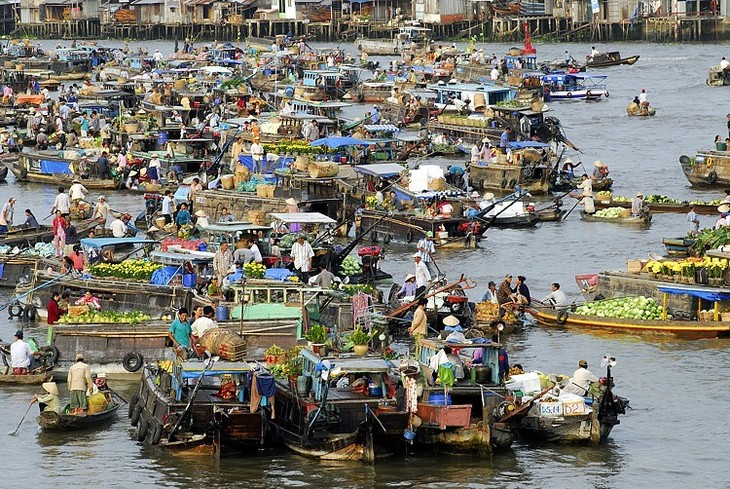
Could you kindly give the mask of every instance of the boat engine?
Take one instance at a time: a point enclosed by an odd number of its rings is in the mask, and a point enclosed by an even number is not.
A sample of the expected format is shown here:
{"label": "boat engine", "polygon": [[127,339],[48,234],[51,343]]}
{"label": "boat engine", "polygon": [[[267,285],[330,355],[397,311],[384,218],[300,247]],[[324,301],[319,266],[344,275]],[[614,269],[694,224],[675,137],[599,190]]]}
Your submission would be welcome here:
{"label": "boat engine", "polygon": [[451,294],[446,296],[445,300],[445,304],[450,310],[454,314],[460,314],[468,303],[468,298],[464,295]]}
{"label": "boat engine", "polygon": [[365,275],[375,276],[377,274],[378,264],[379,261],[384,258],[383,250],[380,246],[375,245],[371,246],[366,246],[358,249],[358,256],[360,256],[362,268]]}

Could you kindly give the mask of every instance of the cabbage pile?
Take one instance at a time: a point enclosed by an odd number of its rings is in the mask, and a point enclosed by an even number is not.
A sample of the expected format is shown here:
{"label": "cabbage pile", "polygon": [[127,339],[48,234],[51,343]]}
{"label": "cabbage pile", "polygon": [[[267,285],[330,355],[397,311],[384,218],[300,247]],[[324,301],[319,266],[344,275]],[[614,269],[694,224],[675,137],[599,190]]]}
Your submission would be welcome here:
{"label": "cabbage pile", "polygon": [[343,261],[340,268],[343,274],[347,276],[351,276],[356,275],[362,273],[362,268],[360,264],[357,259],[351,256],[347,256]]}
{"label": "cabbage pile", "polygon": [[[618,298],[595,302],[587,303],[576,308],[574,313],[580,315],[587,315],[600,317],[619,318],[647,320],[662,320],[662,308],[654,299],[641,296],[636,297]],[[671,315],[667,317],[671,320]]]}
{"label": "cabbage pile", "polygon": [[594,216],[602,218],[607,218],[612,219],[619,218],[621,213],[624,209],[621,207],[610,207],[605,209],[600,210],[595,213]]}

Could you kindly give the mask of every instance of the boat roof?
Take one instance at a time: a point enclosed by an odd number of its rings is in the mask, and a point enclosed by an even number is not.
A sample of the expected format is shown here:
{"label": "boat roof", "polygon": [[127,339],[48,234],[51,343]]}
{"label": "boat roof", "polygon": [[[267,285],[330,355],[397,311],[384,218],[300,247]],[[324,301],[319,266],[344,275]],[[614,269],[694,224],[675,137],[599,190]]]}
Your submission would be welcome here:
{"label": "boat roof", "polygon": [[306,349],[302,351],[302,355],[308,357],[309,360],[317,362],[318,360],[323,362],[328,361],[331,368],[340,367],[344,373],[386,373],[391,370],[391,366],[386,360],[381,357],[350,357],[330,356],[320,358],[312,352]]}
{"label": "boat roof", "polygon": [[200,229],[208,233],[228,233],[245,232],[249,231],[253,232],[260,231],[270,231],[271,227],[253,224],[249,222],[237,221],[239,222],[228,222],[224,223],[220,222],[212,223]]}
{"label": "boat roof", "polygon": [[596,74],[576,73],[566,73],[551,73],[542,76],[543,80],[553,80],[557,81],[569,78],[584,80],[604,80],[609,76],[605,75]]}
{"label": "boat roof", "polygon": [[495,85],[488,85],[473,83],[457,83],[439,84],[428,84],[426,88],[430,90],[449,91],[463,91],[486,92],[510,92],[512,88],[493,86]]}
{"label": "boat roof", "polygon": [[81,239],[81,245],[87,248],[93,248],[98,249],[106,246],[110,246],[130,244],[153,244],[157,241],[147,239],[131,237],[127,237],[119,238],[112,237],[108,238],[85,238]]}
{"label": "boat roof", "polygon": [[189,262],[196,264],[204,264],[213,261],[214,253],[189,250],[177,249],[172,250],[168,248],[168,251],[153,251],[149,256],[157,263],[178,265],[182,263]]}
{"label": "boat roof", "polygon": [[397,132],[401,130],[393,124],[369,124],[367,125],[363,125],[364,129],[371,132]]}
{"label": "boat roof", "polygon": [[449,346],[453,348],[493,348],[498,349],[501,345],[498,343],[491,342],[491,340],[486,339],[486,342],[482,342],[476,343],[477,342],[459,343],[448,342],[435,338],[428,339],[424,338],[419,340],[422,345],[437,351],[445,346]]}
{"label": "boat roof", "polygon": [[552,146],[547,143],[534,141],[512,141],[507,144],[512,149],[536,148],[548,148]]}
{"label": "boat roof", "polygon": [[227,374],[235,374],[246,373],[252,369],[251,365],[247,362],[243,361],[237,362],[232,362],[220,360],[213,365],[213,369],[209,370],[205,370],[206,366],[206,362],[194,361],[187,361],[183,363],[182,370],[182,378],[199,378],[202,372],[206,376],[217,376]]}
{"label": "boat roof", "polygon": [[730,300],[730,291],[718,288],[684,286],[667,286],[661,285],[656,288],[661,292],[676,295],[688,295],[713,302],[726,300]]}
{"label": "boat roof", "polygon": [[406,168],[401,165],[394,163],[384,163],[382,164],[374,164],[355,166],[353,170],[357,173],[381,177],[390,177],[400,175]]}
{"label": "boat roof", "polygon": [[296,223],[319,224],[329,224],[336,223],[335,220],[319,212],[302,212],[298,213],[272,213],[270,214],[273,218],[281,221],[285,223]]}

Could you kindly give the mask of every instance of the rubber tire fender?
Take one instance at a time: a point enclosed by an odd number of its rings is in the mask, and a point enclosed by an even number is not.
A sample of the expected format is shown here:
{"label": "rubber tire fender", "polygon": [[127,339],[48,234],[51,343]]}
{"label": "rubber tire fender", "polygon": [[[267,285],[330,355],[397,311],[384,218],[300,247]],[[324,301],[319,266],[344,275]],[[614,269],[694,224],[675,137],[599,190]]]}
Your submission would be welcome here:
{"label": "rubber tire fender", "polygon": [[706,178],[707,183],[711,184],[715,184],[718,176],[716,170],[715,172],[714,170],[710,172]]}
{"label": "rubber tire fender", "polygon": [[136,428],[135,435],[135,439],[139,442],[143,442],[147,434],[149,426],[149,422],[142,417],[140,417]]}
{"label": "rubber tire fender", "polygon": [[160,444],[159,443],[162,435],[163,429],[162,425],[157,421],[153,419],[149,424],[148,433],[148,443],[154,445]]}
{"label": "rubber tire fender", "polygon": [[56,364],[60,356],[60,352],[58,348],[54,345],[50,345],[48,346],[43,346],[40,350],[43,354],[44,358],[48,358],[50,361],[50,365]]}
{"label": "rubber tire fender", "polygon": [[128,412],[127,414],[128,418],[131,418],[133,414],[134,410],[140,399],[138,393],[135,393],[130,397],[128,405]]}
{"label": "rubber tire fender", "polygon": [[383,243],[387,244],[390,243],[391,239],[391,235],[386,233],[383,237]]}
{"label": "rubber tire fender", "polygon": [[570,99],[572,98],[572,94],[571,92],[567,92],[566,97],[566,98]]}
{"label": "rubber tire fender", "polygon": [[30,304],[24,308],[23,312],[23,316],[26,321],[31,322],[35,322],[37,315],[37,310],[35,306],[31,304]]}
{"label": "rubber tire fender", "polygon": [[517,180],[514,178],[512,178],[508,183],[508,184],[507,188],[512,189],[514,189],[517,184]]}
{"label": "rubber tire fender", "polygon": [[133,373],[138,371],[142,367],[143,363],[143,358],[141,354],[134,352],[129,352],[123,359],[122,364],[125,369],[129,372]]}
{"label": "rubber tire fender", "polygon": [[690,158],[686,155],[682,155],[681,157],[680,155],[679,161],[680,163],[685,165],[689,165],[691,162]]}
{"label": "rubber tire fender", "polygon": [[22,317],[24,310],[23,306],[19,304],[12,304],[8,309],[9,314],[10,318],[17,317]]}
{"label": "rubber tire fender", "polygon": [[506,177],[502,179],[500,183],[500,187],[503,189],[507,188],[508,180]]}
{"label": "rubber tire fender", "polygon": [[484,190],[484,179],[480,179],[478,182],[478,186],[480,190]]}
{"label": "rubber tire fender", "polygon": [[569,313],[567,311],[563,310],[563,311],[559,312],[556,318],[556,322],[561,325],[567,324],[566,323],[569,317]]}
{"label": "rubber tire fender", "polygon": [[412,243],[413,239],[413,232],[410,228],[406,233],[406,237],[405,235],[406,241],[408,243]]}
{"label": "rubber tire fender", "polygon": [[590,98],[592,96],[592,92],[589,90],[587,90],[586,93],[586,98]]}
{"label": "rubber tire fender", "polygon": [[141,413],[143,408],[141,404],[136,404],[132,410],[130,418],[130,422],[133,427],[136,427],[140,419]]}

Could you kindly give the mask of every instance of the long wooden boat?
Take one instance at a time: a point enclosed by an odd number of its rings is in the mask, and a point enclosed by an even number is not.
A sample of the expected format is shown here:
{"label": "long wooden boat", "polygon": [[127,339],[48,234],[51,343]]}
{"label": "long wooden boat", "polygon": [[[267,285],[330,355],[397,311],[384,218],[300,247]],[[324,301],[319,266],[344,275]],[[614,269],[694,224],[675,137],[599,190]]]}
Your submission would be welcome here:
{"label": "long wooden boat", "polygon": [[718,188],[725,188],[730,186],[730,151],[699,150],[693,159],[685,155],[680,156],[679,160],[683,173],[692,186]]}
{"label": "long wooden boat", "polygon": [[[18,180],[57,185],[70,186],[76,177],[72,172],[75,160],[60,158],[57,151],[33,151],[35,152],[19,153],[17,161],[10,161],[6,164]],[[92,177],[83,180],[83,184],[87,189],[100,190],[114,190],[120,188],[122,181],[115,179],[104,179]]]}
{"label": "long wooden boat", "polygon": [[730,336],[730,323],[717,321],[690,321],[668,320],[641,320],[612,318],[573,314],[569,311],[558,311],[553,309],[533,308],[529,311],[536,319],[539,324],[552,327],[574,327],[583,329],[602,330],[608,330],[629,333],[667,333],[690,338],[710,338]]}
{"label": "long wooden boat", "polygon": [[688,255],[690,249],[697,241],[693,239],[681,238],[663,238],[662,241],[669,256],[678,256],[683,257]]}
{"label": "long wooden boat", "polygon": [[[0,375],[0,384],[11,384],[34,385],[39,385],[52,379],[53,373],[49,371],[45,371],[40,373],[30,373],[26,375],[13,375],[9,373]],[[11,369],[7,367],[7,371],[11,371]]]}
{"label": "long wooden boat", "polygon": [[708,76],[705,83],[709,86],[723,86],[730,85],[730,70],[724,69],[719,65],[715,65],[710,67],[708,72]]}
{"label": "long wooden boat", "polygon": [[[706,215],[717,215],[717,205],[713,204],[691,204],[687,201],[679,203],[646,203],[652,213],[679,213],[686,214],[689,210],[691,205],[694,205],[694,210],[697,214]],[[631,208],[631,201],[609,201],[596,199],[594,204],[596,209],[603,209],[613,207]]]}
{"label": "long wooden boat", "polygon": [[[53,226],[43,225],[39,228],[17,228],[11,229],[6,235],[0,235],[0,245],[33,247],[36,243],[43,242],[47,243],[53,240],[54,235]],[[75,226],[77,230],[77,234],[79,238],[85,237],[96,227],[101,223],[97,220],[89,219],[79,223]]]}
{"label": "long wooden boat", "polygon": [[526,191],[534,195],[539,194],[548,194],[550,182],[550,159],[551,153],[550,146],[544,143],[534,142],[517,143],[522,147],[513,150],[513,162],[507,162],[505,155],[498,155],[499,160],[495,163],[480,162],[469,166],[470,181],[476,189],[504,193],[510,193],[514,191],[515,186],[519,186]]}
{"label": "long wooden boat", "polygon": [[120,399],[112,392],[102,390],[105,394],[109,403],[107,409],[99,413],[82,415],[74,415],[66,414],[68,407],[64,410],[64,414],[59,414],[52,411],[43,411],[36,419],[42,430],[46,432],[63,431],[75,431],[97,427],[104,423],[112,421],[121,406]]}
{"label": "long wooden boat", "polygon": [[[251,412],[250,392],[248,388],[227,399],[217,395],[224,375],[231,375],[237,385],[243,385],[252,367],[246,362],[232,362],[218,361],[212,364],[196,361],[183,363],[182,368],[169,369],[158,364],[149,364],[145,366],[139,389],[130,399],[128,415],[135,430],[135,440],[174,451],[208,455],[225,450],[261,448],[269,441],[268,408],[260,408],[256,411]],[[196,388],[179,390],[172,385],[182,385],[187,379],[197,379]]]}
{"label": "long wooden boat", "polygon": [[611,218],[599,217],[594,214],[589,214],[584,211],[581,211],[581,219],[590,222],[605,222],[628,225],[633,225],[646,226],[650,224],[652,217],[650,213],[639,216],[621,217]]}
{"label": "long wooden boat", "polygon": [[[312,378],[311,397],[299,389],[296,383],[285,380],[277,380],[275,409],[277,415],[270,420],[276,429],[277,437],[289,448],[299,454],[324,460],[374,462],[375,458],[405,452],[404,432],[409,424],[409,414],[396,408],[395,390],[387,378],[391,366],[380,356],[351,357],[321,357],[308,349],[302,349],[301,356],[304,371]],[[339,389],[329,385],[335,380],[328,370],[324,372],[325,379],[317,369],[325,360],[345,371],[350,383],[365,375],[370,379],[367,392],[361,393],[349,388]]]}
{"label": "long wooden boat", "polygon": [[[551,182],[550,189],[553,192],[564,192],[569,191],[572,189],[577,189],[581,181],[580,177],[576,177],[568,181],[563,180]],[[614,181],[608,177],[598,181],[592,180],[592,189],[594,193],[597,192],[610,190]]]}
{"label": "long wooden boat", "polygon": [[600,53],[594,56],[593,60],[591,60],[585,65],[589,68],[598,68],[623,65],[633,65],[639,60],[640,56],[638,55],[622,58],[619,51],[614,52]]}

